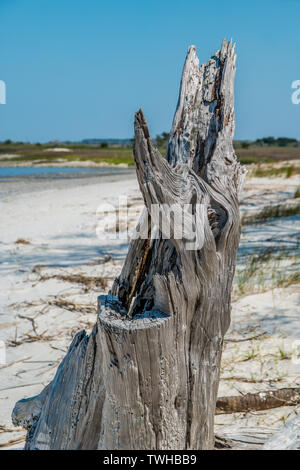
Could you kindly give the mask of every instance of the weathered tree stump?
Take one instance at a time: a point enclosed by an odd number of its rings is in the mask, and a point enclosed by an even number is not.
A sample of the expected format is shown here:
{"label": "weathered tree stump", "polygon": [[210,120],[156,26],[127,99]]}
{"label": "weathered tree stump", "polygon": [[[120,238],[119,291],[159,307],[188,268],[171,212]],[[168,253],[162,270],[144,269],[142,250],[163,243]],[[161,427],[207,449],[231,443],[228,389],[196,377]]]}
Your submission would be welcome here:
{"label": "weathered tree stump", "polygon": [[[233,89],[236,56],[231,42],[223,41],[222,48],[205,64],[200,67],[194,46],[189,48],[183,72],[179,99],[170,135],[166,157],[162,157],[151,141],[144,115],[141,110],[135,116],[135,157],[137,176],[146,206],[137,229],[146,231],[146,237],[132,240],[120,277],[115,280],[110,294],[99,299],[97,323],[89,337],[84,331],[76,335],[53,380],[39,396],[17,402],[13,414],[13,422],[28,428],[26,449],[209,449],[214,447],[214,417],[218,387],[223,338],[230,322],[230,295],[240,234],[238,198],[244,175],[236,159],[232,143],[234,130]],[[169,206],[182,208],[193,229],[193,240],[187,229],[181,238],[176,237],[175,215],[167,211]],[[171,222],[170,234],[151,209],[154,203],[160,207],[163,221]],[[147,227],[150,216],[158,231],[155,238]]]}

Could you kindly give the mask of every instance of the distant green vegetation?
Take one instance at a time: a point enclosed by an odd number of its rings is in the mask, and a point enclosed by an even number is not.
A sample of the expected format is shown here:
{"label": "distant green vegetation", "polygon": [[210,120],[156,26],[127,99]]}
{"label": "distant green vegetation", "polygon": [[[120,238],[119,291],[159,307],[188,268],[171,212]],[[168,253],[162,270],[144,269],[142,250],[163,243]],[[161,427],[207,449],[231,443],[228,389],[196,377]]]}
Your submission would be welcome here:
{"label": "distant green vegetation", "polygon": [[234,144],[235,148],[242,148],[247,149],[253,147],[300,147],[300,141],[294,138],[283,137],[275,138],[271,136],[269,137],[264,137],[260,139],[256,139],[255,141],[235,141]]}
{"label": "distant green vegetation", "polygon": [[253,141],[234,141],[234,147],[237,155],[241,163],[245,164],[258,163],[268,163],[285,160],[293,160],[300,159],[300,142],[295,139],[284,137],[275,138],[273,137],[266,137]]}
{"label": "distant green vegetation", "polygon": [[239,148],[235,149],[235,151],[239,160],[242,164],[263,163],[272,163],[282,161],[300,160],[300,147],[252,147],[247,149]]}
{"label": "distant green vegetation", "polygon": [[257,139],[254,143],[254,145],[268,146],[272,146],[287,147],[287,146],[298,147],[300,146],[300,142],[293,138],[280,137],[275,139],[274,137],[266,137],[268,138]]}
{"label": "distant green vegetation", "polygon": [[166,148],[168,142],[169,134],[170,133],[164,132],[161,134],[156,136],[155,141],[155,142],[157,146],[162,148]]}
{"label": "distant green vegetation", "polygon": [[239,162],[244,165],[256,164],[263,163],[271,163],[276,161],[274,160],[271,159],[273,158],[263,157],[259,157],[254,155],[252,156],[245,156],[241,155],[241,151],[237,150],[236,151],[236,152]]}
{"label": "distant green vegetation", "polygon": [[[28,162],[32,161],[36,164],[41,163],[47,163],[78,161],[90,161],[96,163],[105,163],[113,165],[123,164],[130,165],[134,165],[132,147],[111,147],[101,144],[96,146],[81,144],[72,144],[68,145],[59,143],[55,145],[43,144],[32,144],[14,143],[10,142],[9,144],[5,143],[0,143],[0,162]],[[62,149],[62,151],[54,151],[55,148]],[[66,148],[68,152],[64,151]]]}
{"label": "distant green vegetation", "polygon": [[300,167],[298,166],[289,165],[278,167],[276,167],[269,165],[265,167],[258,167],[251,171],[251,176],[254,177],[268,177],[266,178],[275,177],[283,177],[288,178],[295,175],[299,175],[300,173]]}
{"label": "distant green vegetation", "polygon": [[[27,162],[32,161],[36,163],[39,161],[53,163],[57,161],[91,161],[97,163],[106,162],[104,163],[115,165],[121,164],[134,165],[133,150],[134,139],[108,139],[107,141],[99,139],[86,139],[80,142],[68,142],[32,143],[14,142],[8,139],[0,143],[0,162]],[[295,160],[300,159],[300,144],[297,140],[283,137],[276,139],[272,137],[267,137],[253,142],[247,141],[235,141],[234,145],[237,156],[241,164],[271,163],[284,160]],[[153,139],[163,156],[165,154],[169,133],[163,132]],[[287,178],[290,171],[294,174],[296,170],[278,170],[280,172],[287,171]],[[54,148],[66,149],[70,152],[63,151],[53,151]],[[257,169],[257,176],[262,176],[263,170]]]}

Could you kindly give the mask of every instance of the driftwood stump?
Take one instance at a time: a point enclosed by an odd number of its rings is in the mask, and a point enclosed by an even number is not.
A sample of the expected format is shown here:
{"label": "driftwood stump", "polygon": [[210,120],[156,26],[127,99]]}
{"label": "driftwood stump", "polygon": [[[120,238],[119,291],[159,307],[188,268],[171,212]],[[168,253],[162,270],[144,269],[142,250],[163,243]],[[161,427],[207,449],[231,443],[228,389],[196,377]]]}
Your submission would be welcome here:
{"label": "driftwood stump", "polygon": [[[236,57],[231,42],[223,41],[222,48],[200,67],[194,46],[189,48],[183,71],[179,99],[164,159],[151,141],[143,112],[137,112],[135,119],[135,157],[137,176],[146,206],[138,224],[138,231],[146,233],[145,237],[132,240],[121,274],[115,281],[109,295],[99,298],[97,323],[88,337],[84,330],[76,335],[52,382],[38,396],[17,402],[13,414],[13,423],[28,427],[26,449],[209,449],[214,447],[214,417],[218,387],[223,338],[230,322],[230,295],[240,234],[238,197],[244,177],[234,152],[232,142],[234,128],[233,89]],[[187,229],[179,239],[176,235],[175,216],[167,212],[170,206],[182,208],[193,229],[193,239]],[[158,205],[164,221],[170,222],[170,232],[151,209],[153,205]],[[158,228],[155,237],[147,226],[150,219]]]}

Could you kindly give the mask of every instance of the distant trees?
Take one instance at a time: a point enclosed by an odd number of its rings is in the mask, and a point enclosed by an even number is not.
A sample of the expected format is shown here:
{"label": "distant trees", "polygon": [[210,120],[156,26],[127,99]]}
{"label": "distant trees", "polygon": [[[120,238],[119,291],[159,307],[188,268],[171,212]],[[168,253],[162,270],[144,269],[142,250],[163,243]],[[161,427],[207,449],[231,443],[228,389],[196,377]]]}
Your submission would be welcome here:
{"label": "distant trees", "polygon": [[[234,147],[237,148],[248,149],[253,146],[265,146],[288,147],[296,147],[300,146],[300,141],[294,138],[282,137],[275,138],[272,136],[264,137],[260,139],[256,139],[255,141],[234,141]],[[161,132],[163,133],[157,135],[155,139],[155,143],[157,147],[162,148],[166,148],[169,136],[169,133],[165,132]],[[134,138],[132,142],[134,146]]]}
{"label": "distant trees", "polygon": [[300,143],[294,138],[281,137],[277,138],[270,136],[271,137],[266,137],[259,139],[257,139],[254,143],[254,145],[265,146],[272,146],[285,147],[290,146],[297,147]]}
{"label": "distant trees", "polygon": [[[156,135],[155,139],[153,139],[157,147],[162,148],[166,148],[169,137],[169,133],[165,132],[161,132],[163,133]],[[135,143],[135,139],[133,137],[132,139],[130,139],[131,144],[134,148]]]}
{"label": "distant trees", "polygon": [[242,141],[241,144],[241,148],[246,149],[248,149],[250,146],[250,142],[246,141]]}
{"label": "distant trees", "polygon": [[300,147],[300,141],[294,138],[282,137],[275,138],[272,136],[268,136],[270,137],[265,137],[258,139],[254,141],[242,141],[238,140],[234,141],[234,148],[239,149],[239,148],[244,149],[248,149],[251,147]]}
{"label": "distant trees", "polygon": [[[254,141],[242,140],[234,140],[234,149],[248,149],[252,147],[300,147],[300,141],[294,138],[282,137],[275,138],[271,136],[258,139]],[[104,149],[111,146],[130,147],[130,146],[134,147],[135,141],[134,137],[130,139],[112,139],[105,141],[98,139],[88,139],[82,140],[80,144],[84,145],[97,146]],[[161,149],[166,149],[169,137],[169,133],[163,132],[157,135],[153,140],[157,147]],[[21,145],[25,143],[19,141],[13,141],[9,139],[0,142],[3,145]],[[47,144],[49,146],[56,146],[63,143],[56,141],[52,141]],[[38,142],[31,144],[38,147],[44,145]],[[70,145],[76,143],[65,141],[64,144]]]}
{"label": "distant trees", "polygon": [[169,136],[169,133],[165,132],[161,132],[163,133],[157,135],[155,139],[155,140],[157,147],[166,147],[167,145],[168,140]]}

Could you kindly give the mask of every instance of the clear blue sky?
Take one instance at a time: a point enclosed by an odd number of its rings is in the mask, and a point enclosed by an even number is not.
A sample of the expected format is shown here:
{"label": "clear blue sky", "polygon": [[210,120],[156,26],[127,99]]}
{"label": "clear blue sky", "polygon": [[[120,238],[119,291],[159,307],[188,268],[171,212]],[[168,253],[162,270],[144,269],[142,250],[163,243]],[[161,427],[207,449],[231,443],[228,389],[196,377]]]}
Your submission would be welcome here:
{"label": "clear blue sky", "polygon": [[181,72],[187,48],[191,43],[196,45],[201,63],[220,47],[222,38],[232,38],[237,44],[236,111],[236,139],[253,139],[270,135],[300,138],[300,106],[291,103],[291,82],[300,79],[300,0],[229,0],[225,1],[177,0],[0,0],[0,79],[5,81],[7,86],[7,105],[0,105],[0,140],[9,139],[26,141],[73,140],[88,138],[131,137],[133,133],[133,114],[139,107],[143,107],[153,135],[170,129],[177,99]]}

